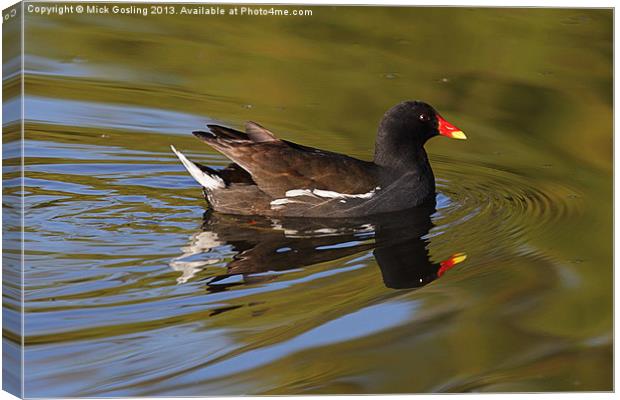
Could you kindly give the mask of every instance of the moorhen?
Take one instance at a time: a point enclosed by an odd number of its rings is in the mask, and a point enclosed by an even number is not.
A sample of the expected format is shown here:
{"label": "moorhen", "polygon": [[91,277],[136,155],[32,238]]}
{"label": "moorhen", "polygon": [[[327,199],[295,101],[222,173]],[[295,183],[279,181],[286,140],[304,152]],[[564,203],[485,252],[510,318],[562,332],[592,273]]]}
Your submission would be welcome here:
{"label": "moorhen", "polygon": [[195,131],[193,134],[235,162],[223,169],[216,170],[191,161],[171,145],[174,152],[194,179],[202,185],[205,198],[215,211],[228,214],[304,217],[355,217],[402,210],[417,206],[435,196],[435,180],[424,146],[425,142],[433,136],[441,135],[457,139],[466,139],[465,134],[440,116],[430,105],[420,101],[403,101],[387,111],[380,122],[376,139],[374,159],[370,162],[328,151],[312,148],[277,138],[272,132],[253,122],[247,122],[244,132],[217,125],[208,125],[209,131]]}

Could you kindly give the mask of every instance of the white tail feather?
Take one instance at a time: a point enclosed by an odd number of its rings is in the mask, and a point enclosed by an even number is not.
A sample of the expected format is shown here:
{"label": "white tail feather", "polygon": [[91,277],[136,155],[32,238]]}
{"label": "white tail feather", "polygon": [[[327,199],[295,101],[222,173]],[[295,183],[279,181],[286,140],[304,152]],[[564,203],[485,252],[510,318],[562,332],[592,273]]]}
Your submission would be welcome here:
{"label": "white tail feather", "polygon": [[171,145],[172,150],[192,177],[201,185],[205,188],[211,190],[219,188],[224,188],[225,184],[223,180],[218,176],[209,174],[203,171],[197,166],[183,155],[181,152],[177,151],[175,147]]}

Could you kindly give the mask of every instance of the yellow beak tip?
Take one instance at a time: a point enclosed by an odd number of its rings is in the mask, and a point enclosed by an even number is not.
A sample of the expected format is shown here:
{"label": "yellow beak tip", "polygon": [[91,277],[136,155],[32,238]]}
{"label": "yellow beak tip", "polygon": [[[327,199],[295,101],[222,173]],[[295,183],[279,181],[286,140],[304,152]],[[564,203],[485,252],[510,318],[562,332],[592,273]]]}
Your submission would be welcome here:
{"label": "yellow beak tip", "polygon": [[452,138],[455,139],[459,139],[463,140],[467,139],[466,135],[461,131],[453,131],[455,132],[451,132]]}
{"label": "yellow beak tip", "polygon": [[452,256],[452,259],[455,265],[462,262],[466,260],[467,256],[465,253],[457,253]]}

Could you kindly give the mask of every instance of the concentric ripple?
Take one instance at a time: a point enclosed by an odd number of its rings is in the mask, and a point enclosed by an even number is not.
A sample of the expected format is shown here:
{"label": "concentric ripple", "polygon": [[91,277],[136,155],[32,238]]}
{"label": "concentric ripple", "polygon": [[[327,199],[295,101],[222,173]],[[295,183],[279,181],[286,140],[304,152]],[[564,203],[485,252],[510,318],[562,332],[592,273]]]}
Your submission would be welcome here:
{"label": "concentric ripple", "polygon": [[478,246],[482,246],[491,249],[500,242],[508,242],[514,244],[525,243],[526,238],[531,238],[555,229],[559,229],[561,221],[581,214],[582,210],[581,194],[564,183],[532,178],[500,168],[480,163],[457,162],[436,156],[432,161],[437,178],[438,210],[433,219],[436,226],[427,237],[438,237],[450,232],[449,238],[463,230],[470,231],[475,227],[476,235],[459,235],[460,243],[474,242]]}

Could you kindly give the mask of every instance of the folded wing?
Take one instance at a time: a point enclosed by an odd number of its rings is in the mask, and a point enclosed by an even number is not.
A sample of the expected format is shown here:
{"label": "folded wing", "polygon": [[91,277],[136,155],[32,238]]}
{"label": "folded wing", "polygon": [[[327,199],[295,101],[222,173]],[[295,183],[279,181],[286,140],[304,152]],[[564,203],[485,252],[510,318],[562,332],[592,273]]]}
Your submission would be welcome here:
{"label": "folded wing", "polygon": [[315,189],[346,194],[358,194],[367,193],[376,187],[375,169],[374,164],[343,155],[303,146],[277,138],[272,132],[253,122],[247,122],[245,133],[217,125],[208,125],[209,132],[199,131],[193,132],[196,136],[229,158],[250,174],[251,178],[261,190],[274,198],[285,196],[287,191],[301,189]]}

